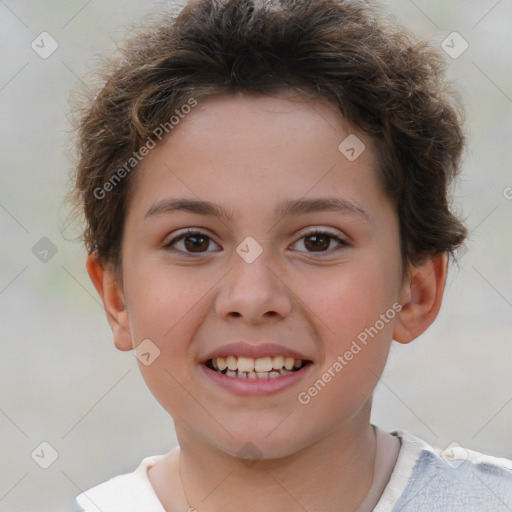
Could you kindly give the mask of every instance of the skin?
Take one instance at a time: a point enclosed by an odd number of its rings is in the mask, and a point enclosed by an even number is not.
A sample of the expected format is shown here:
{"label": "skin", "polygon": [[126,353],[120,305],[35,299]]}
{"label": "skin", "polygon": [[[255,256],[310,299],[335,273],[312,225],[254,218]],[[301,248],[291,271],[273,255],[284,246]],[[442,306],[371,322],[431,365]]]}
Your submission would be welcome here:
{"label": "skin", "polygon": [[[149,389],[174,419],[180,449],[170,452],[148,471],[150,480],[166,511],[188,510],[178,472],[179,465],[188,502],[200,511],[354,511],[372,485],[375,439],[370,420],[372,394],[385,365],[392,339],[407,344],[426,330],[439,311],[446,278],[446,255],[426,259],[403,278],[399,244],[399,223],[395,208],[378,185],[372,139],[352,128],[329,102],[285,92],[268,96],[226,95],[202,100],[162,144],[150,152],[138,170],[129,203],[122,245],[122,280],[118,280],[91,254],[87,262],[88,272],[103,301],[117,349],[129,351],[148,338],[160,349],[160,355],[149,365],[138,364]],[[214,385],[200,370],[199,364],[212,349],[241,338],[252,344],[274,342],[299,351],[314,361],[308,377],[292,387],[272,396],[242,397]],[[308,389],[350,346],[359,333],[376,322],[396,302],[402,309],[306,406],[298,402],[297,394]],[[325,211],[278,218],[273,210],[282,199],[320,198],[329,196],[346,199],[365,211],[370,219],[347,212]],[[203,199],[220,205],[232,212],[232,220],[182,211],[145,216],[155,202],[172,197]],[[166,245],[186,228],[201,230],[212,241],[203,243],[197,257],[187,257],[194,243],[176,242],[174,251]],[[352,163],[337,149],[341,141],[354,132],[365,145],[363,153]],[[248,235],[256,239],[264,252],[249,264],[235,250]],[[249,441],[262,453],[257,464],[248,467],[237,458],[238,451]],[[319,251],[306,234],[315,228],[342,238],[347,246],[325,237]]]}

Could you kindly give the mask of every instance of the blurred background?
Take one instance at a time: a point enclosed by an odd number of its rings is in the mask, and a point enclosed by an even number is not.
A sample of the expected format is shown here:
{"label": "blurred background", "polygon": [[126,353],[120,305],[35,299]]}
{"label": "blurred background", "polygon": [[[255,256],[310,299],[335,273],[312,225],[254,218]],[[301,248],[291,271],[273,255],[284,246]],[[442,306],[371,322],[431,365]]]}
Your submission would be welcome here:
{"label": "blurred background", "polygon": [[[85,251],[80,243],[68,241],[78,233],[63,202],[73,164],[70,151],[69,94],[96,67],[98,56],[109,55],[134,24],[149,13],[176,8],[176,3],[125,0],[0,0],[0,110],[1,114],[0,221],[0,512],[58,512],[75,510],[75,495],[117,474],[133,471],[144,457],[169,451],[176,443],[172,420],[147,390],[132,354],[116,351],[100,302],[85,270]],[[468,448],[512,458],[512,142],[512,0],[386,0],[384,6],[411,29],[446,50],[450,76],[462,94],[467,114],[468,147],[463,173],[454,193],[455,208],[466,220],[471,234],[460,256],[460,265],[451,267],[442,310],[434,326],[409,346],[394,344],[388,365],[376,391],[373,422],[385,429],[403,428],[441,448],[455,442]]]}

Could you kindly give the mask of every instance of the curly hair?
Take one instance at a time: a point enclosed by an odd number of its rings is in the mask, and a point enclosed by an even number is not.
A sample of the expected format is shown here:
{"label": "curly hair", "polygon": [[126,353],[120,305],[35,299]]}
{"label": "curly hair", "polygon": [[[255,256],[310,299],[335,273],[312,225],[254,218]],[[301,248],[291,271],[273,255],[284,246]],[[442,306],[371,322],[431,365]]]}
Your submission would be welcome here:
{"label": "curly hair", "polygon": [[166,14],[135,31],[103,73],[101,89],[79,113],[77,136],[78,161],[73,192],[73,204],[85,217],[83,236],[88,252],[96,251],[100,261],[118,271],[121,259],[120,250],[125,216],[135,168],[149,146],[166,139],[154,136],[172,129],[171,118],[202,98],[242,91],[249,94],[262,94],[293,89],[331,101],[350,124],[371,136],[378,159],[378,179],[384,191],[393,202],[399,217],[402,264],[416,264],[425,258],[447,253],[451,256],[467,235],[465,225],[450,211],[449,186],[459,171],[464,141],[460,100],[445,77],[446,65],[439,50],[416,38],[366,2],[350,0],[190,0],[177,15]]}

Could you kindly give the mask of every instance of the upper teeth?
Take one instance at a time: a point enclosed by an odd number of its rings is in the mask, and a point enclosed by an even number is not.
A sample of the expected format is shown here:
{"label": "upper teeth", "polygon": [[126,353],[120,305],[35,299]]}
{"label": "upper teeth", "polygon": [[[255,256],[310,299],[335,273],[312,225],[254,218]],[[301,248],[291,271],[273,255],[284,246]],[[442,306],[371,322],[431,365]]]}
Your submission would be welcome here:
{"label": "upper teeth", "polygon": [[284,368],[291,371],[294,367],[299,369],[304,361],[290,357],[278,356],[257,358],[257,359],[242,356],[238,357],[230,355],[226,357],[218,357],[212,359],[212,364],[215,369],[222,371],[227,368],[232,371],[249,372],[269,372],[273,370],[280,370]]}

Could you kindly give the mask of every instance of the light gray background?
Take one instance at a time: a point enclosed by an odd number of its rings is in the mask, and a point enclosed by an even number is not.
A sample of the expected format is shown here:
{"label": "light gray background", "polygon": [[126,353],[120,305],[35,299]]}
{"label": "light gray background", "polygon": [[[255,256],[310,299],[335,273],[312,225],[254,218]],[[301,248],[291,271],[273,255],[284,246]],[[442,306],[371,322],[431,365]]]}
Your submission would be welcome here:
{"label": "light gray background", "polygon": [[[0,231],[2,248],[0,258],[0,512],[73,510],[73,498],[82,491],[117,474],[134,470],[144,456],[166,452],[176,444],[172,421],[146,388],[132,354],[116,351],[102,308],[84,268],[85,252],[80,245],[65,240],[76,233],[76,226],[65,227],[66,211],[62,204],[72,163],[69,156],[69,91],[96,66],[96,55],[109,54],[131,25],[150,11],[170,8],[166,2],[112,0],[72,1],[0,0],[0,87],[1,131]],[[450,77],[457,83],[466,104],[469,145],[462,177],[456,191],[456,207],[467,219],[471,234],[459,269],[451,267],[444,303],[437,321],[425,334],[408,346],[396,345],[376,393],[373,421],[384,429],[403,428],[442,448],[454,440],[465,447],[512,458],[512,302],[511,239],[512,197],[511,151],[512,143],[512,0],[414,0],[388,0],[389,10],[415,31],[439,44],[454,30],[469,42],[469,48],[455,61],[448,56]],[[31,42],[45,30],[57,40],[60,47],[46,60],[31,49]],[[30,456],[44,440],[58,452],[58,459],[45,471]],[[31,251],[42,237],[48,237],[59,251],[44,264]]]}

